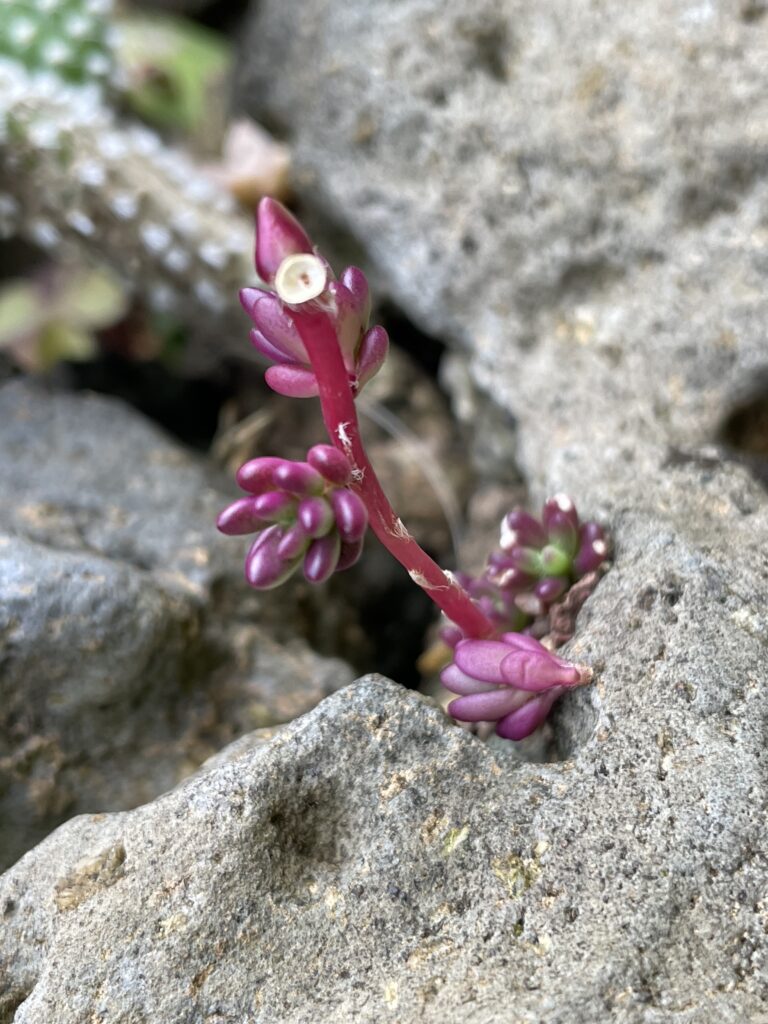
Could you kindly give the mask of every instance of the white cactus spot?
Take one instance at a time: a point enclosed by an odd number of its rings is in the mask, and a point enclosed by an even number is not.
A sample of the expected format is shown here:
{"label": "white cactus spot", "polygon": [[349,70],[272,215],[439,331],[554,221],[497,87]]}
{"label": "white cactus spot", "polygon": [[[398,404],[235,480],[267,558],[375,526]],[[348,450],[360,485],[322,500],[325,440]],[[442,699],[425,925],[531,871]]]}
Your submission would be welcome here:
{"label": "white cactus spot", "polygon": [[14,218],[18,216],[20,212],[20,206],[17,200],[11,195],[7,193],[0,193],[0,217],[7,218]]}
{"label": "white cactus spot", "polygon": [[86,69],[92,76],[101,77],[107,75],[111,68],[111,63],[107,56],[102,53],[95,52],[88,55],[85,62]]}
{"label": "white cactus spot", "polygon": [[144,156],[152,156],[162,148],[161,142],[157,135],[147,129],[137,127],[133,127],[130,133],[132,142],[137,152]]}
{"label": "white cactus spot", "polygon": [[43,219],[34,220],[30,225],[30,234],[33,241],[42,248],[49,249],[54,248],[60,241],[61,236],[58,230],[50,221]]}
{"label": "white cactus spot", "polygon": [[74,13],[68,17],[65,23],[65,30],[70,38],[77,40],[85,39],[88,35],[94,31],[94,25],[92,20],[80,13]]}
{"label": "white cactus spot", "polygon": [[166,254],[163,262],[168,269],[175,273],[183,273],[188,269],[190,262],[189,254],[184,250],[177,246],[173,246]]}
{"label": "white cactus spot", "polygon": [[198,176],[190,179],[185,186],[184,191],[185,195],[192,201],[198,203],[211,203],[217,195],[217,191],[214,185],[208,180]]}
{"label": "white cactus spot", "polygon": [[187,209],[182,209],[172,215],[171,226],[180,233],[188,236],[196,233],[199,229],[199,219],[194,211]]}
{"label": "white cactus spot", "polygon": [[213,311],[218,312],[226,307],[226,299],[219,288],[215,284],[209,280],[204,279],[197,282],[194,287],[195,295],[202,304]]}
{"label": "white cactus spot", "polygon": [[175,297],[173,289],[166,284],[160,283],[152,287],[149,294],[150,302],[153,308],[161,312],[165,312],[173,308],[175,301]]}
{"label": "white cactus spot", "polygon": [[72,59],[72,52],[69,46],[61,39],[54,39],[47,42],[43,47],[41,53],[45,62],[55,66],[61,65]]}
{"label": "white cactus spot", "polygon": [[201,260],[210,266],[215,269],[223,269],[227,262],[227,254],[223,247],[216,242],[206,241],[200,246],[199,253]]}
{"label": "white cactus spot", "polygon": [[37,149],[57,149],[61,136],[61,129],[59,125],[53,121],[41,120],[30,124],[29,129],[29,139]]}
{"label": "white cactus spot", "polygon": [[112,213],[122,220],[131,220],[137,215],[139,207],[139,199],[135,194],[124,192],[113,195],[109,203]]}
{"label": "white cactus spot", "polygon": [[32,41],[36,33],[36,26],[31,20],[22,17],[18,17],[13,20],[8,28],[8,39],[12,46],[23,47],[28,46]]}
{"label": "white cactus spot", "polygon": [[102,186],[106,180],[106,171],[103,165],[95,161],[91,160],[79,165],[76,170],[76,175],[81,184],[91,187],[98,188]]}
{"label": "white cactus spot", "polygon": [[128,146],[126,141],[123,136],[115,132],[110,132],[101,136],[98,141],[98,147],[101,154],[106,160],[116,161],[121,159],[128,153]]}
{"label": "white cactus spot", "polygon": [[322,260],[312,254],[300,253],[286,257],[279,266],[275,278],[275,289],[281,300],[291,305],[299,305],[317,298],[325,290],[327,278],[327,269]]}
{"label": "white cactus spot", "polygon": [[95,232],[95,225],[91,218],[81,210],[72,210],[67,213],[66,218],[67,223],[79,234],[85,237],[91,237]]}
{"label": "white cactus spot", "polygon": [[148,222],[141,225],[139,232],[142,241],[148,252],[156,254],[164,252],[168,247],[171,241],[171,234],[165,226],[156,223]]}

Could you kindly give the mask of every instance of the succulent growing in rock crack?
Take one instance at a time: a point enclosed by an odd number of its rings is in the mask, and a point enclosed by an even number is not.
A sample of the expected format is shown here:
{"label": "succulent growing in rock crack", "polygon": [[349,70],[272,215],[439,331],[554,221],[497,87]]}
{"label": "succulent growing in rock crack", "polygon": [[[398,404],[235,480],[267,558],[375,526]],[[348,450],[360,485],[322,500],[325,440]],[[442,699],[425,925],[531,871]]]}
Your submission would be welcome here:
{"label": "succulent growing in rock crack", "polygon": [[[550,633],[550,610],[568,594],[575,583],[600,570],[605,565],[609,549],[605,530],[595,521],[581,522],[573,502],[567,495],[558,494],[544,502],[540,519],[517,507],[505,515],[501,523],[499,548],[490,554],[485,570],[479,577],[460,574],[462,583],[500,632],[506,630],[522,631],[540,637]],[[456,625],[446,625],[441,631],[441,639],[452,648],[464,637]]]}
{"label": "succulent growing in rock crack", "polygon": [[544,721],[554,701],[567,689],[583,685],[592,679],[592,670],[587,667],[574,665],[556,656],[533,637],[514,633],[504,633],[499,640],[482,640],[464,639],[457,643],[452,664],[442,671],[441,679],[445,687],[460,696],[449,705],[449,712],[459,719],[472,722],[497,721],[497,733],[504,738],[521,739],[528,735]]}
{"label": "succulent growing in rock crack", "polygon": [[254,346],[274,364],[265,373],[272,389],[289,397],[319,397],[324,422],[332,445],[315,445],[304,463],[272,457],[256,459],[242,466],[237,481],[249,494],[222,511],[218,525],[225,534],[257,533],[246,559],[246,577],[255,588],[278,586],[302,565],[306,579],[317,583],[358,560],[368,526],[449,619],[455,661],[441,675],[446,687],[460,695],[450,706],[451,714],[465,721],[493,721],[502,737],[520,739],[534,731],[545,719],[553,703],[564,691],[590,682],[592,670],[560,659],[534,637],[516,631],[533,631],[553,602],[565,595],[570,585],[601,565],[607,554],[606,538],[597,523],[580,523],[573,503],[561,494],[545,502],[541,522],[517,509],[507,515],[502,525],[501,550],[492,555],[480,579],[444,572],[416,543],[387,500],[361,442],[355,403],[360,388],[379,370],[387,354],[388,340],[382,327],[369,327],[370,301],[366,278],[358,268],[347,268],[337,280],[298,222],[280,203],[266,198],[258,206],[255,263],[266,289],[244,288],[240,300],[255,325],[251,335]]}

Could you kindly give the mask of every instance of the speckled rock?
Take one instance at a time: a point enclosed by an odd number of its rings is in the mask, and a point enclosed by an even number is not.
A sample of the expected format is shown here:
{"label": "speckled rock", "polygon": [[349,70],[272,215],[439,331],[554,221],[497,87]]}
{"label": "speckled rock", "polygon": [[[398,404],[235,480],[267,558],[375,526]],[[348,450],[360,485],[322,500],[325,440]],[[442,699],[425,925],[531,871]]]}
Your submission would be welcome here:
{"label": "speckled rock", "polygon": [[145,802],[171,786],[234,735],[300,715],[333,689],[350,681],[351,673],[340,661],[314,656],[300,638],[296,588],[260,598],[242,582],[242,546],[217,535],[213,523],[228,496],[221,481],[204,465],[120,403],[92,396],[49,393],[17,381],[0,386],[0,823],[0,863],[8,864],[68,815],[84,810],[119,809]]}
{"label": "speckled rock", "polygon": [[[307,200],[350,229],[400,304],[434,333],[471,349],[486,387],[503,362],[505,380],[516,382],[516,363],[552,335],[559,336],[560,374],[547,390],[554,400],[572,373],[568,358],[597,347],[600,381],[591,397],[600,402],[604,386],[628,389],[639,372],[641,386],[659,391],[656,417],[689,434],[692,416],[710,427],[741,388],[744,374],[764,365],[765,279],[768,255],[764,213],[768,196],[764,166],[768,143],[768,99],[763,80],[768,57],[768,22],[764,5],[732,0],[631,5],[618,0],[574,6],[565,0],[534,4],[517,0],[480,0],[469,9],[461,0],[361,0],[345,9],[343,32],[332,1],[264,0],[254,7],[239,76],[238,100],[286,128],[297,156],[297,185]],[[653,360],[633,359],[636,336],[653,343]]]}
{"label": "speckled rock", "polygon": [[[706,650],[685,661],[693,598],[716,592],[711,573],[677,598],[652,592],[655,558],[648,554],[649,588],[640,605],[622,572],[607,578],[587,629],[590,649],[605,650],[613,633],[604,611],[640,620],[605,667],[569,760],[549,765],[517,764],[455,727],[432,705],[378,677],[369,677],[327,700],[268,743],[236,751],[163,798],[127,814],[80,817],[62,827],[0,879],[0,985],[3,1019],[18,1024],[71,1024],[92,1018],[106,1024],[144,1019],[180,1022],[445,1021],[591,1024],[598,1021],[684,1022],[765,1020],[765,863],[761,847],[764,766],[758,716],[749,715],[759,694],[746,683],[712,682],[706,670]],[[659,636],[668,617],[677,616],[679,644],[659,655]],[[730,652],[736,670],[760,640],[748,630]],[[741,757],[745,744],[756,754],[750,768]],[[676,543],[673,558],[687,553]]]}
{"label": "speckled rock", "polygon": [[[768,56],[768,23],[762,3],[626,4],[505,3],[361,2],[348,11],[342,33],[327,1],[303,7],[265,0],[254,10],[240,96],[289,130],[303,174],[298,180],[305,198],[352,231],[403,308],[456,349],[444,371],[461,417],[479,433],[486,466],[517,461],[535,505],[547,492],[569,491],[585,514],[604,519],[614,535],[615,565],[585,606],[569,653],[594,665],[598,684],[565,700],[554,721],[562,764],[518,767],[513,779],[558,779],[541,804],[532,786],[533,820],[513,797],[499,803],[492,785],[467,801],[484,809],[483,835],[530,820],[514,855],[529,859],[539,838],[551,843],[552,870],[537,897],[522,896],[515,922],[522,939],[548,934],[553,944],[534,973],[510,936],[503,968],[487,943],[471,939],[476,983],[454,972],[431,1008],[402,1010],[401,1019],[644,1024],[768,1021],[767,864],[760,837],[766,804],[765,710],[768,505],[765,491],[722,441],[734,410],[765,407],[768,244],[764,158],[768,142],[763,70]],[[476,900],[477,858],[459,885]],[[763,429],[752,450],[768,450]]]}

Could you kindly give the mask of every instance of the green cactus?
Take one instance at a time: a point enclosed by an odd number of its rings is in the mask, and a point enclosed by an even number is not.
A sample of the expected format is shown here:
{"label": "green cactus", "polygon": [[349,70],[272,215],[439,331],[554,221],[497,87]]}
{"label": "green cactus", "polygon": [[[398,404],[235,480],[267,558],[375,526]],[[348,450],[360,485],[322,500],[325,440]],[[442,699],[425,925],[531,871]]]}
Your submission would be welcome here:
{"label": "green cactus", "polygon": [[110,0],[6,0],[0,6],[0,56],[12,60],[31,72],[47,71],[64,81],[76,84],[94,83],[105,84],[114,72],[114,60],[109,38]]}

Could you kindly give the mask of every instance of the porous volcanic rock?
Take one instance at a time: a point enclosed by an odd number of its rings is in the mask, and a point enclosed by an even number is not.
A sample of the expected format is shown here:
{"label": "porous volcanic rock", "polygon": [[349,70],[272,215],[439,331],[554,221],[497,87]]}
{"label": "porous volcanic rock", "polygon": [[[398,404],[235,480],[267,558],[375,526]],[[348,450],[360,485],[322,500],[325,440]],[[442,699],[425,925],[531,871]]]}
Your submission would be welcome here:
{"label": "porous volcanic rock", "polygon": [[[554,491],[568,491],[584,514],[605,520],[614,538],[614,566],[583,609],[569,653],[594,664],[597,685],[563,701],[555,723],[563,764],[517,771],[559,775],[565,800],[546,812],[556,849],[578,850],[548,891],[550,917],[525,904],[518,921],[525,937],[558,920],[558,899],[568,899],[569,942],[554,938],[541,979],[531,982],[516,953],[501,972],[483,946],[475,954],[488,989],[458,984],[433,1017],[450,1020],[463,995],[462,1019],[581,1024],[766,1020],[768,867],[760,838],[766,803],[765,711],[768,573],[765,479],[768,292],[766,67],[768,32],[764,3],[645,4],[481,3],[362,0],[345,13],[343,32],[328,0],[308,6],[264,0],[252,15],[247,61],[242,61],[240,100],[282,125],[294,144],[303,198],[351,232],[399,304],[426,329],[453,345],[444,378],[467,425],[494,435],[479,446],[497,461],[516,461],[535,504]],[[492,830],[501,811],[487,791],[478,798]],[[542,833],[531,827],[517,856],[526,857]],[[514,831],[521,811],[510,803],[507,826]]]}
{"label": "porous volcanic rock", "polygon": [[[378,677],[369,677],[331,697],[266,744],[243,745],[154,803],[128,813],[79,817],[62,826],[0,879],[2,1020],[20,1024],[70,1024],[95,1017],[105,1024],[143,1019],[182,1022],[430,1021],[591,1023],[598,1021],[760,1021],[764,1001],[764,865],[760,800],[765,764],[744,765],[743,747],[761,744],[759,722],[746,713],[756,694],[711,687],[697,664],[647,656],[671,614],[678,614],[684,634],[686,594],[678,601],[648,596],[638,610],[635,593],[618,571],[594,600],[642,617],[590,696],[592,718],[567,761],[543,765],[517,763],[454,726],[429,702]],[[593,616],[586,631],[601,652],[615,629]]]}

